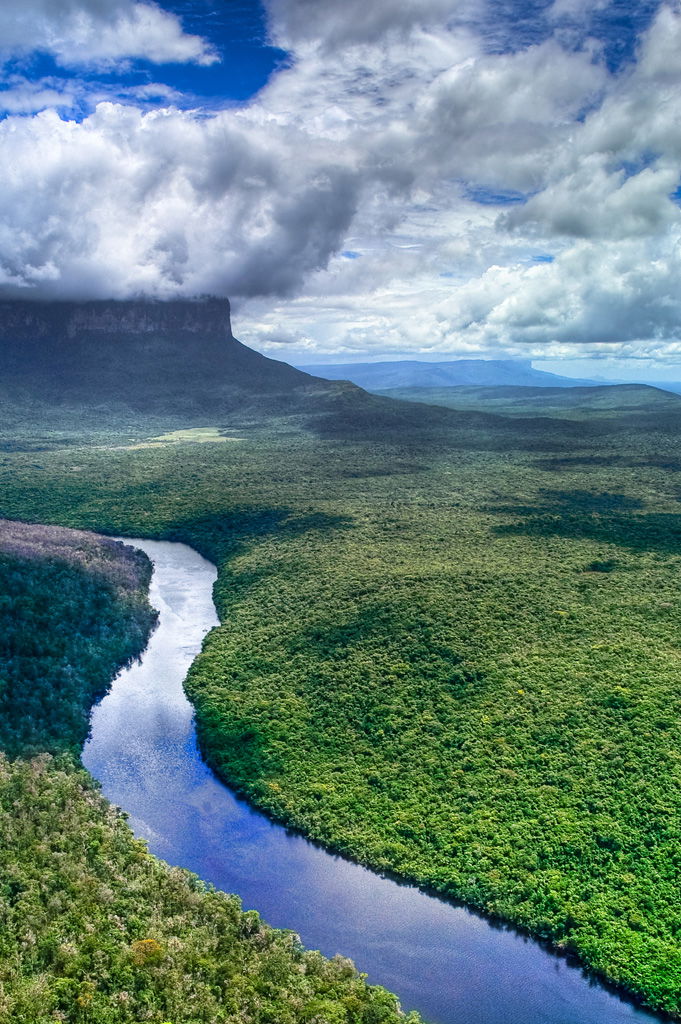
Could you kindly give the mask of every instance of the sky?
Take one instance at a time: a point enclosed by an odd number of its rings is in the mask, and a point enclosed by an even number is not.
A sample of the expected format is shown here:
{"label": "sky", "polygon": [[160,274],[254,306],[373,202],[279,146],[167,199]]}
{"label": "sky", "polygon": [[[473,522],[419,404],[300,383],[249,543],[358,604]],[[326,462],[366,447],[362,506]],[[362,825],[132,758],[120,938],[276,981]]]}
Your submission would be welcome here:
{"label": "sky", "polygon": [[0,18],[0,296],[45,299],[225,295],[232,301],[235,335],[262,352],[297,364],[393,358],[523,358],[552,371],[626,379],[681,380],[681,4],[654,0],[267,0],[2,0]]}

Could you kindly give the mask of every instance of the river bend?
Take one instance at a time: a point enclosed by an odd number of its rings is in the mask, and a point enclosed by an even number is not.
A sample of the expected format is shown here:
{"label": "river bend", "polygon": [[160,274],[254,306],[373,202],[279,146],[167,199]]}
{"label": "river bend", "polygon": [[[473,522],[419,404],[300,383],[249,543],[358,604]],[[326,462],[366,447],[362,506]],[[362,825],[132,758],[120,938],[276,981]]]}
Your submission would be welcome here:
{"label": "river bend", "polygon": [[431,1024],[644,1024],[658,1019],[630,1005],[533,941],[411,887],[381,877],[364,868],[325,851],[271,821],[234,796],[207,767],[198,750],[191,706],[181,684],[207,632],[219,623],[211,596],[217,570],[191,548],[176,543],[129,539],[129,544],[145,551],[155,564],[149,599],[161,615],[141,661],[124,670],[92,713],[91,733],[83,752],[84,765],[101,784],[106,798],[126,811],[135,834],[147,841],[151,852],[172,864],[187,868],[217,887],[240,895],[245,909],[257,909],[270,925],[296,930],[307,947],[351,957],[372,983],[379,983],[397,993],[405,1009],[417,1009]]}

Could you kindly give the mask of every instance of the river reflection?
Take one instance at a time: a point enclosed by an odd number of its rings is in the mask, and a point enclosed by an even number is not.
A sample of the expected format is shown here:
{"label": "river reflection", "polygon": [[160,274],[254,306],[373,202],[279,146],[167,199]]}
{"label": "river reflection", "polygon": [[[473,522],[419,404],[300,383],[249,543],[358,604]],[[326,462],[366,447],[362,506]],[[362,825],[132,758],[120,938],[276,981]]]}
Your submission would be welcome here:
{"label": "river reflection", "polygon": [[101,782],[104,794],[128,813],[134,833],[148,841],[150,851],[174,865],[184,866],[219,888],[239,894],[246,909],[257,909],[271,925],[296,930],[307,947],[351,957],[370,980],[398,993],[404,1009],[417,1009],[434,1024],[643,1024],[657,1019],[625,1002],[537,944],[413,888],[396,883],[324,851],[255,812],[215,778],[198,753],[191,709],[181,685],[206,633],[218,623],[211,596],[216,569],[186,545],[135,539],[127,542],[145,551],[155,563],[150,602],[160,611],[160,621],[142,660],[119,675],[108,694],[93,711],[91,735],[82,753],[85,766]]}

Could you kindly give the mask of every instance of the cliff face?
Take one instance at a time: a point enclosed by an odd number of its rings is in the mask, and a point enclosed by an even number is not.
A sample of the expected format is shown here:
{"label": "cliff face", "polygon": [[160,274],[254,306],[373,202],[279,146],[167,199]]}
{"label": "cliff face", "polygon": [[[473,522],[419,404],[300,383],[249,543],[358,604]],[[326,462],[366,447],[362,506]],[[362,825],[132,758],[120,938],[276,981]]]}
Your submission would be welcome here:
{"label": "cliff face", "polygon": [[208,299],[203,301],[143,302],[94,302],[75,306],[67,312],[66,333],[71,338],[86,335],[146,335],[162,332],[178,333],[196,337],[214,337],[220,339],[232,339],[229,300]]}
{"label": "cliff face", "polygon": [[438,430],[454,416],[447,410],[398,403],[366,394],[353,384],[320,379],[284,363],[261,355],[236,340],[231,331],[229,302],[221,298],[161,302],[151,300],[63,302],[0,301],[0,431],[12,432],[18,423],[31,432],[101,430],[148,429],[153,419],[155,432],[177,426],[241,423],[258,426],[286,417],[293,430],[304,426],[324,436],[340,437],[384,434],[401,439],[405,431]]}
{"label": "cliff face", "polygon": [[210,414],[248,406],[259,396],[266,396],[275,408],[289,406],[298,390],[316,386],[313,378],[287,364],[266,358],[241,344],[232,336],[229,300],[212,298],[196,300],[155,301],[151,300],[63,302],[0,301],[0,379],[5,386],[18,386],[52,402],[101,406],[113,403],[156,412],[200,411]]}
{"label": "cliff face", "polygon": [[229,301],[225,299],[208,298],[193,300],[175,300],[166,302],[150,300],[105,300],[82,302],[37,302],[22,300],[0,302],[0,341],[51,339],[56,342],[78,339],[152,335],[160,333],[168,335],[181,334],[223,339],[232,338]]}

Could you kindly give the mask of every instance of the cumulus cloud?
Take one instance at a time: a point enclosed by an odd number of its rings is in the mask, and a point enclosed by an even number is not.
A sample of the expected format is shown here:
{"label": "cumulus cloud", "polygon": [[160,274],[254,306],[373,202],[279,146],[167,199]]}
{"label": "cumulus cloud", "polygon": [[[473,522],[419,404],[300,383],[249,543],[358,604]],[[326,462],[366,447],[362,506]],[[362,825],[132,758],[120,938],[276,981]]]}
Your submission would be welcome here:
{"label": "cumulus cloud", "polygon": [[142,58],[156,63],[171,62],[193,62],[206,65],[217,60],[217,56],[209,45],[199,37],[185,33],[178,18],[154,3],[131,0],[4,0],[0,7],[0,56],[9,57],[39,51],[51,54],[60,65],[109,64],[133,58]]}
{"label": "cumulus cloud", "polygon": [[[243,340],[261,344],[266,351],[276,351],[278,331],[287,330],[289,344],[297,337],[314,337],[317,353],[340,353],[353,360],[363,352],[378,351],[395,356],[417,353],[430,357],[447,352],[474,357],[494,356],[548,358],[621,356],[678,362],[680,347],[678,335],[681,307],[677,284],[681,270],[681,238],[674,238],[661,254],[657,246],[642,250],[638,243],[598,245],[582,241],[549,263],[520,262],[503,266],[493,264],[478,276],[451,285],[447,281],[418,276],[398,291],[375,289],[362,305],[360,315],[352,292],[336,297],[321,308],[310,298],[271,308],[253,309]],[[308,344],[300,347],[303,361],[307,356]]]}
{"label": "cumulus cloud", "polygon": [[145,114],[134,107],[103,102],[84,122],[64,121],[52,110],[28,119],[8,118],[0,124],[0,165],[3,181],[0,266],[5,286],[37,288],[41,294],[124,295],[146,292],[162,296],[180,293],[215,292],[246,296],[256,293],[286,294],[320,266],[342,242],[356,207],[359,180],[335,150],[300,139],[308,147],[303,165],[291,159],[296,148],[289,136],[272,126],[266,135],[227,112],[207,119],[172,109]]}
{"label": "cumulus cloud", "polygon": [[[676,352],[681,310],[674,288],[681,271],[681,213],[677,197],[681,168],[681,76],[672,57],[681,41],[681,10],[666,4],[640,40],[635,62],[613,75],[594,46],[567,46],[561,34],[506,52],[492,52],[478,29],[486,5],[435,0],[382,0],[368,7],[357,0],[269,0],[271,36],[291,52],[291,60],[248,105],[216,112],[175,109],[173,92],[166,92],[164,109],[144,110],[151,93],[164,99],[163,85],[98,104],[82,121],[70,120],[62,108],[79,87],[17,80],[0,95],[10,116],[0,123],[0,284],[5,294],[88,296],[225,294],[234,299],[243,340],[272,351],[497,354],[597,354],[609,346],[631,354]],[[211,60],[211,50],[159,7],[125,0],[25,0],[39,27],[30,44],[13,2],[0,13],[0,36],[11,49],[39,45],[63,61],[115,60],[141,53],[151,59]],[[580,17],[580,0],[556,0],[551,16],[556,24]],[[69,17],[82,27],[66,40]],[[139,16],[152,19],[141,33]]]}
{"label": "cumulus cloud", "polygon": [[[343,323],[343,311],[326,309],[318,332],[320,352],[368,350],[522,355],[599,356],[608,351],[632,357],[678,360],[681,307],[677,297],[681,236],[679,201],[681,138],[676,113],[681,97],[681,78],[671,57],[681,32],[681,14],[678,6],[663,6],[648,32],[642,37],[634,64],[614,77],[589,52],[564,52],[555,40],[508,55],[478,54],[435,76],[418,101],[418,134],[407,146],[429,156],[417,180],[427,183],[439,217],[448,214],[452,229],[449,246],[459,252],[452,269],[443,274],[448,243],[436,229],[424,230],[411,261],[411,276],[401,268],[408,285],[398,292],[395,278],[388,285],[369,253],[364,275],[375,287],[362,295],[364,323]],[[485,185],[492,202],[498,189],[500,211],[493,229],[471,212],[468,226],[450,215],[454,207],[464,214],[463,196],[446,195],[447,169],[452,176]],[[314,333],[314,304],[299,299],[286,318],[289,325]],[[315,283],[318,294],[345,281],[349,306],[354,294],[347,267],[333,264],[329,275]],[[503,210],[503,189],[517,190],[518,204]],[[555,17],[579,14],[574,4],[555,8]],[[265,322],[269,328],[284,312],[279,306]],[[442,275],[452,280],[445,296]],[[401,225],[414,220],[412,206]]]}
{"label": "cumulus cloud", "polygon": [[681,304],[675,283],[681,268],[678,236],[662,249],[656,245],[653,254],[635,242],[600,245],[581,243],[567,250],[552,263],[527,267],[493,267],[436,308],[436,316],[443,336],[465,330],[484,343],[492,330],[496,333],[498,343],[510,350],[541,347],[554,350],[576,345],[589,347],[646,341],[657,343],[673,339],[680,322]]}
{"label": "cumulus cloud", "polygon": [[525,205],[500,217],[500,226],[515,229],[538,226],[547,237],[565,236],[579,238],[622,239],[657,236],[673,225],[681,224],[681,211],[670,197],[679,183],[679,169],[659,161],[656,167],[648,167],[629,177],[623,168],[608,171],[603,157],[586,156],[578,169],[543,190]]}

